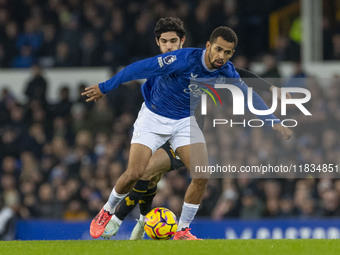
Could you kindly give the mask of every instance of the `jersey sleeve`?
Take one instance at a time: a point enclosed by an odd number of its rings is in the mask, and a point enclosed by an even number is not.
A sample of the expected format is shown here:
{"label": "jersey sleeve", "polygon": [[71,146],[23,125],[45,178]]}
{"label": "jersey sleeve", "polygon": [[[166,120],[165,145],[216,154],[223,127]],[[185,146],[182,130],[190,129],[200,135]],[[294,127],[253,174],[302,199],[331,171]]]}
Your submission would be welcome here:
{"label": "jersey sleeve", "polygon": [[186,66],[187,60],[190,54],[190,50],[184,49],[174,51],[170,52],[153,57],[142,60],[129,65],[123,69],[110,79],[106,81],[99,84],[99,88],[104,95],[109,91],[118,87],[122,83],[134,80],[141,79],[147,79],[152,77],[159,76],[166,74],[176,73],[182,71]]}
{"label": "jersey sleeve", "polygon": [[248,86],[254,88],[254,90],[260,90],[270,92],[270,87],[273,85],[268,82],[254,73],[244,69],[240,68],[235,68],[238,73],[243,80],[246,79],[247,83]]}
{"label": "jersey sleeve", "polygon": [[[248,103],[248,88],[249,88],[246,83],[242,80],[239,74],[235,69],[233,65],[231,64],[230,69],[228,70],[229,74],[225,74],[232,78],[232,84],[240,88],[242,91],[244,95],[245,101],[245,105],[249,110]],[[253,90],[252,94],[253,100],[253,105],[255,109],[260,110],[266,110],[270,109],[268,107],[261,97]],[[265,121],[269,119],[275,124],[280,123],[280,119],[279,119],[273,114],[270,114],[266,115],[255,115],[270,127],[270,122]]]}

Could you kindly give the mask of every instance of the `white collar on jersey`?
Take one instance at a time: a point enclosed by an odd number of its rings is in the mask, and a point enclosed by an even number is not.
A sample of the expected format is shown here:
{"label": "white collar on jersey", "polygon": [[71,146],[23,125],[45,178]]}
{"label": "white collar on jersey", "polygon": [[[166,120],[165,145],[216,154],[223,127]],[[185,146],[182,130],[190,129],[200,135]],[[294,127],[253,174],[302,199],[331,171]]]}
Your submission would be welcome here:
{"label": "white collar on jersey", "polygon": [[204,59],[206,50],[207,49],[203,50],[202,56],[201,57],[201,61],[203,66],[206,70],[210,72],[213,72],[218,69],[210,69],[207,67]]}

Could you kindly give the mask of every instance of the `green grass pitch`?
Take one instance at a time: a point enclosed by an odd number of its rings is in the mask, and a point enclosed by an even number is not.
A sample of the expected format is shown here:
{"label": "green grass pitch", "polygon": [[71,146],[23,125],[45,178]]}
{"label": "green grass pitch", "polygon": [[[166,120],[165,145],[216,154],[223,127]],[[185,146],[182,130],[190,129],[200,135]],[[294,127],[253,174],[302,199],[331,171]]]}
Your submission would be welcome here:
{"label": "green grass pitch", "polygon": [[191,241],[156,241],[150,240],[130,241],[104,240],[82,241],[0,241],[0,255],[7,255],[13,254],[18,255],[52,255],[56,254],[65,255],[98,255],[109,255],[113,254],[122,255],[164,255],[169,255],[173,254],[179,255],[183,254],[188,255],[198,255],[202,254],[215,255],[219,254],[228,255],[297,255],[331,255],[340,254],[340,240],[317,240],[312,240],[213,240]]}

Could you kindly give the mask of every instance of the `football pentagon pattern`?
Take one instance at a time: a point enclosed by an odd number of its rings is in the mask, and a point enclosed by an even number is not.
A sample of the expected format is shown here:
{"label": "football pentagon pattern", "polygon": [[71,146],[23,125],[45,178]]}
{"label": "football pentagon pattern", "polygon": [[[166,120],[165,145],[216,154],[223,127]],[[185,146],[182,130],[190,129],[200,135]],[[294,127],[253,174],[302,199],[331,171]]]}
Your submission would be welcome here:
{"label": "football pentagon pattern", "polygon": [[157,208],[152,209],[146,216],[144,223],[144,228],[147,235],[151,238],[155,240],[166,240],[170,239],[174,235],[177,230],[177,222],[176,217],[173,212],[166,208],[161,207],[157,207]]}

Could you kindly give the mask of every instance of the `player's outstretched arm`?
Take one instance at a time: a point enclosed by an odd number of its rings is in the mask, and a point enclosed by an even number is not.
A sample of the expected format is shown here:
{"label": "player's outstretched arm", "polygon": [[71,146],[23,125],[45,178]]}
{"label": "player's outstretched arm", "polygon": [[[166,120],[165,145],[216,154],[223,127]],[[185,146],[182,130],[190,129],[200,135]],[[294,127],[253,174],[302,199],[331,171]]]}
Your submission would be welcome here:
{"label": "player's outstretched arm", "polygon": [[[278,98],[279,100],[283,99],[281,97],[282,94],[281,93],[281,88],[277,87],[273,85],[271,85],[270,90],[271,93],[273,89],[276,88],[277,88]],[[286,95],[286,99],[290,99],[292,98],[290,93],[287,92]]]}
{"label": "player's outstretched arm", "polygon": [[293,133],[292,132],[289,128],[282,125],[280,124],[282,123],[277,123],[273,125],[273,129],[281,133],[281,134],[285,140],[286,140],[290,139]]}
{"label": "player's outstretched arm", "polygon": [[240,68],[236,68],[235,66],[236,71],[238,72],[240,76],[243,80],[246,79],[246,82],[248,86],[258,91],[259,90],[270,92],[272,91],[272,87],[276,87],[270,83],[262,78],[256,74],[248,70]]}
{"label": "player's outstretched arm", "polygon": [[86,96],[89,98],[85,101],[88,102],[94,101],[96,102],[101,99],[104,95],[100,90],[98,85],[95,85],[85,88],[85,91],[80,95],[85,96]]}
{"label": "player's outstretched arm", "polygon": [[[267,81],[256,74],[248,70],[240,68],[235,68],[236,70],[239,74],[242,79],[248,79],[246,83],[247,83],[248,86],[258,91],[259,90],[270,92],[272,92],[274,88],[277,88],[278,96],[279,100],[281,100],[281,88],[275,86],[268,82]],[[290,100],[291,96],[289,93],[286,93],[286,98]]]}
{"label": "player's outstretched arm", "polygon": [[178,49],[180,50],[165,53],[157,56],[138,61],[131,64],[127,66],[115,75],[110,79],[104,82],[98,84],[100,90],[104,95],[109,91],[118,87],[122,83],[134,80],[143,79],[148,79],[152,77],[160,76],[166,74],[174,74],[178,72],[182,72],[188,65],[188,59],[190,59],[191,53],[196,49]]}

